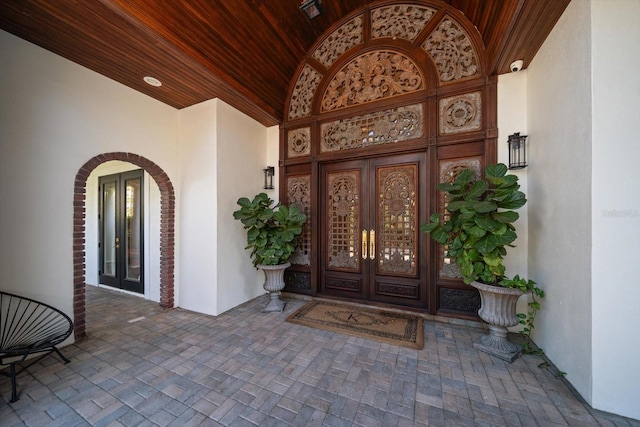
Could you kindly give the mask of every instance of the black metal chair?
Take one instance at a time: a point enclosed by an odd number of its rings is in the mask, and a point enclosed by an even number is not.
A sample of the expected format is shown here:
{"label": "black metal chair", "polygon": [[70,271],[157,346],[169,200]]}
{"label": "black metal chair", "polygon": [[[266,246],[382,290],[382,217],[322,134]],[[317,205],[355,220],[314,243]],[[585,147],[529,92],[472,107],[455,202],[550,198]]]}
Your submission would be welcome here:
{"label": "black metal chair", "polygon": [[[10,402],[16,402],[19,398],[17,392],[16,376],[54,351],[58,354],[65,364],[71,362],[62,355],[56,346],[69,337],[73,330],[73,322],[65,313],[49,305],[31,299],[0,291],[0,365],[8,365],[10,373],[0,371],[0,374],[11,378],[12,384],[12,394]],[[21,365],[27,360],[29,355],[35,355],[43,353],[34,360],[29,359],[26,366]],[[16,372],[16,365],[20,365],[20,369]]]}

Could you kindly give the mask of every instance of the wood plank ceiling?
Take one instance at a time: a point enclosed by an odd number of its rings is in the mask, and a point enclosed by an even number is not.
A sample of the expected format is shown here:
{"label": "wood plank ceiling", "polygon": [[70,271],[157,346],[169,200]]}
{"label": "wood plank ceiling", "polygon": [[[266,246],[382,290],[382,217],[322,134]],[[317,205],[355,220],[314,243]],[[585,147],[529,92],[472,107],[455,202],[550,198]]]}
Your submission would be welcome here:
{"label": "wood plank ceiling", "polygon": [[[217,97],[267,126],[282,123],[288,89],[298,64],[317,39],[336,22],[349,13],[380,1],[362,0],[321,0],[325,13],[310,22],[299,9],[300,0],[1,0],[0,5],[0,28],[178,109]],[[475,24],[487,48],[490,75],[509,72],[509,66],[515,59],[523,59],[526,68],[571,0],[445,0],[444,2],[460,10]],[[143,82],[143,76],[153,76],[163,83],[161,87],[152,87]]]}

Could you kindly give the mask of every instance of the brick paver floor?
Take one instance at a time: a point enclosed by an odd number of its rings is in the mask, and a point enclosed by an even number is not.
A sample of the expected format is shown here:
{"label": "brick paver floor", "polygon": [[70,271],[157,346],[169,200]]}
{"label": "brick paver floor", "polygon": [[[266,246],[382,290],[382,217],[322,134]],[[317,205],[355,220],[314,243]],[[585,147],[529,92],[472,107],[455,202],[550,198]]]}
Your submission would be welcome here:
{"label": "brick paver floor", "polygon": [[260,297],[215,318],[180,309],[164,310],[155,303],[111,291],[87,287],[87,338],[62,350],[72,363],[64,366],[54,355],[46,358],[19,377],[20,401],[9,405],[10,379],[0,379],[0,425],[5,426],[194,426],[198,425],[225,426],[492,426],[640,426],[640,422],[593,410],[576,396],[554,368],[538,367],[545,359],[527,354],[510,364],[475,350],[473,344],[485,331],[465,324],[425,321],[425,349],[417,351],[284,322],[287,315],[304,304],[303,300],[289,298],[285,313],[261,313],[268,297]]}

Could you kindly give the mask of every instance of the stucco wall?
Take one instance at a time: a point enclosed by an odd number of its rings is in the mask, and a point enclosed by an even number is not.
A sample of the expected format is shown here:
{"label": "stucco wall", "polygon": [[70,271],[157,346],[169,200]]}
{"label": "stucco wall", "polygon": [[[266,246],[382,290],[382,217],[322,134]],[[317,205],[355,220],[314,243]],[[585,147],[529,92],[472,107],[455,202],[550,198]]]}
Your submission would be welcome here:
{"label": "stucco wall", "polygon": [[176,228],[180,241],[180,248],[177,254],[181,266],[178,284],[178,300],[180,306],[191,310],[208,314],[216,314],[217,296],[216,274],[217,266],[217,230],[216,226],[217,210],[216,205],[217,181],[216,177],[217,151],[217,104],[214,99],[180,110],[180,163],[182,167],[180,193],[180,217]]}
{"label": "stucco wall", "polygon": [[640,127],[634,102],[640,92],[637,71],[640,67],[640,3],[632,0],[594,0],[572,2],[530,66],[528,73],[528,124],[531,142],[532,163],[537,166],[529,172],[530,204],[529,272],[540,281],[547,293],[534,338],[580,393],[594,408],[640,419],[637,397],[640,393],[640,367],[636,356],[640,350],[635,323],[640,290],[637,285],[640,266],[637,261],[640,250],[640,194],[637,190],[636,162],[640,154],[640,146],[635,143]]}
{"label": "stucco wall", "polygon": [[[262,293],[263,277],[251,265],[245,246],[244,231],[231,214],[238,196],[251,196],[262,190],[262,168],[278,158],[278,127],[269,129],[216,99],[179,111],[0,30],[0,151],[0,232],[3,237],[0,252],[0,287],[42,300],[58,307],[73,317],[72,222],[74,180],[80,166],[98,154],[117,151],[135,153],[159,165],[169,175],[176,192],[176,243],[175,300],[177,306],[209,314],[218,314]],[[88,244],[95,244],[95,226],[87,223]],[[87,271],[87,282],[94,282],[96,268],[92,265]],[[150,241],[148,249],[159,258],[157,242]],[[88,212],[92,214],[94,195],[88,197]],[[86,262],[97,262],[92,250]],[[154,287],[146,297],[154,299]]]}
{"label": "stucco wall", "polygon": [[134,152],[158,164],[177,185],[179,180],[178,143],[178,111],[148,97],[5,32],[0,30],[0,198],[0,233],[2,240],[0,247],[0,288],[43,300],[73,316],[72,224],[74,180],[82,164],[100,153],[117,151]]}
{"label": "stucco wall", "polygon": [[528,172],[529,224],[529,274],[547,294],[536,322],[535,340],[585,399],[591,401],[592,328],[591,225],[591,191],[592,157],[591,110],[590,3],[586,1],[575,1],[570,4],[527,70],[528,90],[528,130],[530,145],[531,165]]}
{"label": "stucco wall", "polygon": [[593,234],[592,291],[593,407],[640,419],[640,378],[638,317],[640,296],[640,202],[638,163],[640,156],[640,122],[638,115],[637,101],[640,93],[640,4],[637,0],[595,0],[591,2],[593,139],[592,150],[592,205],[591,210]]}
{"label": "stucco wall", "polygon": [[[512,73],[499,76],[498,81],[498,162],[508,164],[509,156],[507,140],[509,135],[518,132],[522,135],[527,135],[527,71],[523,70],[516,73]],[[515,225],[518,238],[514,243],[516,247],[508,250],[505,260],[506,274],[511,277],[517,274],[523,277],[536,280],[528,275],[528,217],[529,201],[525,206],[517,210],[520,216]],[[518,176],[521,189],[528,196],[528,168],[517,170],[510,170],[509,173]],[[527,313],[528,298],[519,298],[517,309],[517,313]],[[513,330],[518,330],[522,327],[517,325]]]}
{"label": "stucco wall", "polygon": [[[219,183],[216,201],[217,201],[218,264],[217,279],[220,297],[217,306],[218,314],[228,310],[239,304],[264,293],[262,286],[264,279],[263,273],[254,269],[249,256],[250,252],[244,249],[246,245],[246,233],[241,223],[233,218],[233,212],[239,208],[236,202],[241,196],[252,198],[256,194],[263,191],[263,176],[262,169],[267,166],[267,128],[221,101],[218,101],[218,150],[217,178]],[[275,189],[267,192],[272,198]]]}

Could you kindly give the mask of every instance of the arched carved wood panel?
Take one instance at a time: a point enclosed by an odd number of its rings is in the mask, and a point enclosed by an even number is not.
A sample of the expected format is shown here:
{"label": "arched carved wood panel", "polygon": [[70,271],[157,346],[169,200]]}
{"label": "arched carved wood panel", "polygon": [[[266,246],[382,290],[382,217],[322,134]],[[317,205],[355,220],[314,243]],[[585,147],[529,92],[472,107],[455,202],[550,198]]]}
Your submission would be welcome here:
{"label": "arched carved wood panel", "polygon": [[[423,153],[426,166],[425,177],[419,180],[417,218],[442,208],[435,186],[442,180],[442,171],[476,162],[482,165],[496,161],[496,78],[485,74],[485,48],[475,27],[457,9],[437,1],[377,1],[344,18],[325,33],[307,53],[291,83],[284,123],[281,127],[281,200],[300,205],[302,187],[305,192],[303,207],[310,216],[307,232],[301,240],[298,259],[287,274],[288,290],[314,295],[322,294],[323,289],[319,249],[333,247],[326,239],[327,218],[322,218],[322,205],[328,194],[322,194],[322,166],[348,160],[379,159],[374,163],[394,168],[384,162],[404,153]],[[409,293],[401,278],[386,278],[384,285],[372,284],[369,290],[360,289],[359,298],[421,308],[432,314],[450,314],[465,317],[475,316],[476,294],[456,277],[447,276],[439,248],[431,243],[420,249],[419,258],[426,264],[416,269],[419,279],[425,288],[414,293],[424,293],[427,297],[403,303],[402,297],[377,298],[373,296],[377,288],[396,289]],[[397,253],[387,250],[389,262],[378,261],[379,265],[403,264]],[[361,170],[364,180],[373,180],[372,164]],[[379,228],[390,242],[391,229]],[[380,189],[369,188],[371,201]],[[379,208],[371,204],[363,209],[370,210]],[[353,282],[336,277],[342,283]]]}

